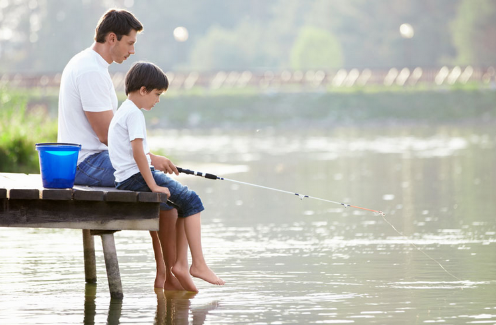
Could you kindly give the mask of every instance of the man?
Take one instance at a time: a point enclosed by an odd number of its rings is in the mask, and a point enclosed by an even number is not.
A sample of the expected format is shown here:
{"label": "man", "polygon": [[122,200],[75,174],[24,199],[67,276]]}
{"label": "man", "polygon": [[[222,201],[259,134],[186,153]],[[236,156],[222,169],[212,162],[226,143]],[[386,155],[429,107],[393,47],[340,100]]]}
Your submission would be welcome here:
{"label": "man", "polygon": [[[99,20],[95,33],[95,41],[92,46],[77,54],[71,59],[64,69],[62,76],[59,97],[58,128],[58,142],[65,143],[78,143],[82,145],[78,160],[75,183],[80,185],[114,187],[114,170],[109,158],[107,145],[108,131],[110,123],[118,105],[117,95],[107,68],[114,62],[121,64],[134,53],[138,33],[143,30],[143,26],[133,14],[125,10],[110,9]],[[172,209],[166,218],[160,217],[160,231],[151,233],[157,267],[157,275],[155,281],[155,287],[171,290],[183,290],[176,278],[172,276],[170,270],[175,262],[175,223],[177,219],[177,210]],[[150,155],[152,162],[156,169],[169,173],[179,174],[173,163],[165,157]]]}

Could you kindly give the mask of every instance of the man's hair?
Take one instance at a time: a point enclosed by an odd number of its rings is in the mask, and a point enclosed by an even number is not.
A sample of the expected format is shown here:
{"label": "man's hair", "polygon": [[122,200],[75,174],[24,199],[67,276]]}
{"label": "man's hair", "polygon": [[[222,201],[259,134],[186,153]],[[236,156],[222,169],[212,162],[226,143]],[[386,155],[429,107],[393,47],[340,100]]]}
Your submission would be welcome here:
{"label": "man's hair", "polygon": [[168,89],[169,83],[167,76],[165,74],[159,67],[152,63],[146,62],[136,62],[127,73],[125,79],[125,91],[126,95],[134,91],[139,90],[144,86],[147,92],[149,92],[155,89],[166,91]]}
{"label": "man's hair", "polygon": [[101,17],[97,25],[94,38],[96,42],[101,43],[105,43],[105,39],[107,35],[111,32],[115,33],[119,42],[123,35],[129,35],[132,29],[140,33],[143,29],[143,25],[139,21],[133,14],[126,10],[122,9],[110,9]]}

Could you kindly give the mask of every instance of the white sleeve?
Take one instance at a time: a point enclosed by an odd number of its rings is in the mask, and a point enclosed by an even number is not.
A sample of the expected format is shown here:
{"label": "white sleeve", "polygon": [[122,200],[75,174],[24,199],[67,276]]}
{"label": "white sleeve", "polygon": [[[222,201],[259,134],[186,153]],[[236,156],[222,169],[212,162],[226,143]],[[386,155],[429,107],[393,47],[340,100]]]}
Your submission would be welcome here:
{"label": "white sleeve", "polygon": [[126,121],[128,131],[129,141],[132,141],[138,138],[145,139],[146,137],[146,124],[144,116],[142,112],[138,110],[136,110],[136,111],[128,115]]}
{"label": "white sleeve", "polygon": [[79,77],[78,87],[81,99],[82,106],[84,111],[95,112],[100,112],[110,110],[112,110],[112,94],[109,89],[108,78],[100,72],[96,71],[90,71]]}

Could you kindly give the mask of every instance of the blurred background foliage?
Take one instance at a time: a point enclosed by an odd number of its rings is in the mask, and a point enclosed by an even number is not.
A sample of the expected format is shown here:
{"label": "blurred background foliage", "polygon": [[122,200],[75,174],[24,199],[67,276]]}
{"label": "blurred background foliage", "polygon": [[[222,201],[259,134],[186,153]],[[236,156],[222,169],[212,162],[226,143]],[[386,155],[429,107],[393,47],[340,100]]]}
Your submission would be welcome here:
{"label": "blurred background foliage", "polygon": [[[246,1],[206,0],[0,0],[0,75],[55,75],[61,72],[70,58],[92,44],[95,26],[103,13],[110,8],[125,8],[133,12],[144,25],[144,32],[139,36],[135,54],[126,63],[110,65],[110,72],[126,72],[134,61],[143,60],[152,61],[167,71],[192,71],[247,70],[251,71],[328,69],[383,69],[410,67],[437,68],[442,66],[469,65],[482,68],[494,66],[496,62],[496,0],[250,0]],[[475,84],[456,85],[432,89],[400,87],[347,87],[340,90],[321,88],[308,92],[304,89],[288,89],[289,93],[267,90],[227,88],[218,90],[194,88],[184,93],[171,91],[151,114],[150,128],[281,127],[296,127],[361,123],[434,123],[472,121],[492,123],[496,118],[494,111],[495,92]],[[38,159],[33,145],[37,142],[56,141],[57,89],[0,89],[0,172],[38,172]],[[399,33],[402,24],[411,25],[410,35]]]}
{"label": "blurred background foliage", "polygon": [[28,96],[17,91],[9,90],[0,88],[0,172],[21,172],[28,173],[39,172],[38,158],[35,148],[35,143],[48,142],[56,142],[57,138],[57,123],[55,119],[48,117],[47,113],[42,106],[28,106]]}
{"label": "blurred background foliage", "polygon": [[[0,0],[0,73],[59,73],[74,54],[91,45],[95,26],[101,15],[110,7],[128,8],[144,23],[145,29],[138,41],[137,54],[130,59],[154,61],[166,70],[193,70],[246,69],[363,68],[376,69],[409,66],[428,67],[446,65],[461,65],[490,66],[496,61],[496,0],[488,0],[261,0],[237,1],[213,0],[186,0],[180,1],[157,0]],[[414,32],[413,38],[402,38],[398,28],[403,23],[411,24]],[[185,27],[189,35],[185,41],[177,41],[173,35],[174,28]],[[113,71],[127,71],[131,62],[112,66]]]}

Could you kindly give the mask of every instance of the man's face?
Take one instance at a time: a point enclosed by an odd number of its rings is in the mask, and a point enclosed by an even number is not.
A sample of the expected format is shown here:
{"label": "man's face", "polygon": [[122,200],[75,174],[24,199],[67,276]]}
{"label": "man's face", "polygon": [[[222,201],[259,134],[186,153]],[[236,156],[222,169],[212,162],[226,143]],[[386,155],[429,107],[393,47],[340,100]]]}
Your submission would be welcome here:
{"label": "man's face", "polygon": [[130,55],[135,53],[135,44],[137,40],[137,34],[136,30],[131,30],[129,35],[123,35],[119,42],[115,37],[115,42],[111,45],[110,51],[113,61],[120,64],[130,56]]}

